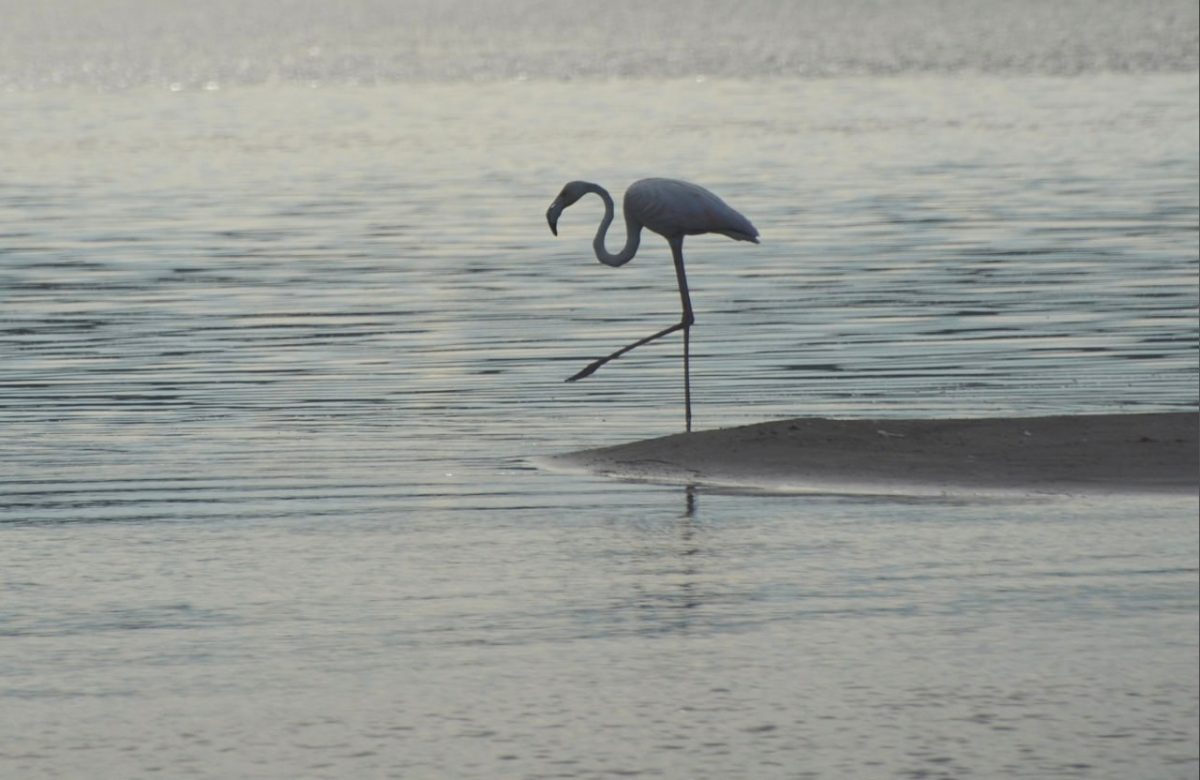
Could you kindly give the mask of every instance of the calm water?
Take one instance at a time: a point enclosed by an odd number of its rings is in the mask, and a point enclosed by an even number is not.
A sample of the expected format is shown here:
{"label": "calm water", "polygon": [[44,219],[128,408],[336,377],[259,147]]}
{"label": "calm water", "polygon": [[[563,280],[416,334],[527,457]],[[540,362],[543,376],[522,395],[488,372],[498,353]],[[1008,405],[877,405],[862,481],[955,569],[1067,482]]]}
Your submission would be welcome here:
{"label": "calm water", "polygon": [[642,348],[577,385],[561,381],[594,357],[672,322],[679,305],[665,242],[648,235],[635,262],[613,271],[590,257],[599,202],[574,206],[551,237],[543,211],[566,179],[590,178],[617,190],[641,175],[679,176],[705,183],[750,217],[764,235],[760,247],[709,237],[690,239],[696,426],[710,428],[791,416],[966,416],[1196,409],[1197,403],[1197,11],[1191,3],[973,3],[705,4],[666,38],[654,30],[690,3],[613,3],[605,21],[589,5],[470,2],[357,3],[344,11],[308,3],[51,3],[0,2],[0,386],[0,777],[797,778],[1195,778],[1199,769],[1196,499],[927,501],[834,496],[743,496],[548,474],[529,465],[537,455],[676,432],[683,426],[678,342]]}

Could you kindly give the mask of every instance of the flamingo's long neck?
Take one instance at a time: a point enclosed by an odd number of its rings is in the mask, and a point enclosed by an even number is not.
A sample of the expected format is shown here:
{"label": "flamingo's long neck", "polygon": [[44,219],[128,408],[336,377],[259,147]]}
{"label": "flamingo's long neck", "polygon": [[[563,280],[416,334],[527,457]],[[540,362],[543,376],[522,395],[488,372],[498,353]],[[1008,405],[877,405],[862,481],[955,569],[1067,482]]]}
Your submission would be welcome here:
{"label": "flamingo's long neck", "polygon": [[598,185],[591,185],[588,189],[600,196],[604,203],[605,213],[593,241],[593,245],[596,256],[602,263],[614,267],[620,266],[630,261],[634,256],[639,246],[641,227],[627,212],[624,216],[626,224],[627,236],[624,248],[617,254],[612,254],[607,251],[605,241],[607,232],[614,218],[614,203],[608,192]]}

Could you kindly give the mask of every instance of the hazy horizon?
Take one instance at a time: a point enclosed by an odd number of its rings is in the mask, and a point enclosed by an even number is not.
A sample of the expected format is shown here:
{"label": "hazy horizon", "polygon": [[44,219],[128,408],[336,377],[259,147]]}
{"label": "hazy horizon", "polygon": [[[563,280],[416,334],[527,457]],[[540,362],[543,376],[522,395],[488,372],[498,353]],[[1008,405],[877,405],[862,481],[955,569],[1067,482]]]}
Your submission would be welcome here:
{"label": "hazy horizon", "polygon": [[195,87],[287,81],[330,84],[433,80],[619,78],[775,78],[908,73],[974,73],[1064,75],[1101,72],[1142,73],[1194,71],[1198,68],[1196,3],[1180,0],[1129,3],[1116,0],[1019,0],[1011,2],[916,0],[854,0],[845,3],[732,0],[646,2],[615,0],[598,7],[580,0],[553,3],[542,0],[369,0],[332,4],[309,0],[277,0],[249,3],[220,0],[199,5],[181,0],[49,0],[37,3],[0,1],[0,90],[72,86],[118,89],[141,86]]}

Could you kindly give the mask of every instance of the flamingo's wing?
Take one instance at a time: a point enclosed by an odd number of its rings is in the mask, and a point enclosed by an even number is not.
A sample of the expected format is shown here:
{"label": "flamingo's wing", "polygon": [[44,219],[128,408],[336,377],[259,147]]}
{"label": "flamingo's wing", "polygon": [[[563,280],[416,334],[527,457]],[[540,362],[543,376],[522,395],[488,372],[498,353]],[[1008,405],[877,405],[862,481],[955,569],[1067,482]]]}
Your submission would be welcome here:
{"label": "flamingo's wing", "polygon": [[747,219],[707,189],[691,183],[672,179],[653,178],[636,181],[626,192],[624,202],[624,213],[646,227],[664,236],[717,233],[739,240],[757,242],[758,231]]}

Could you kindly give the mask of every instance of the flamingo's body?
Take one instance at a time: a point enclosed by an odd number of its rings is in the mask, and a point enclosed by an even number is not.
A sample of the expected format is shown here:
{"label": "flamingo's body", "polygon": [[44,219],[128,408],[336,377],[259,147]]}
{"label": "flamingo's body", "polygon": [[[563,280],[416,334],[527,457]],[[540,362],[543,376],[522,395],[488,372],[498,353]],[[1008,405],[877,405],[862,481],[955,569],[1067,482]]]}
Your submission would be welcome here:
{"label": "flamingo's body", "polygon": [[718,233],[740,241],[758,242],[758,231],[748,220],[707,189],[691,183],[672,179],[651,178],[637,181],[628,188],[624,196],[623,214],[627,230],[625,247],[615,255],[608,252],[605,243],[607,231],[614,218],[614,201],[603,187],[589,182],[573,181],[565,185],[546,213],[551,231],[557,236],[557,221],[562,211],[590,192],[596,194],[604,201],[605,213],[593,242],[595,254],[601,262],[616,268],[630,261],[638,249],[642,227],[647,228],[665,237],[672,251],[682,305],[682,321],[595,361],[566,381],[573,381],[587,377],[605,363],[639,346],[678,330],[684,333],[685,418],[687,431],[691,431],[689,344],[690,327],[695,320],[691,305],[682,255],[683,236],[707,233]]}

